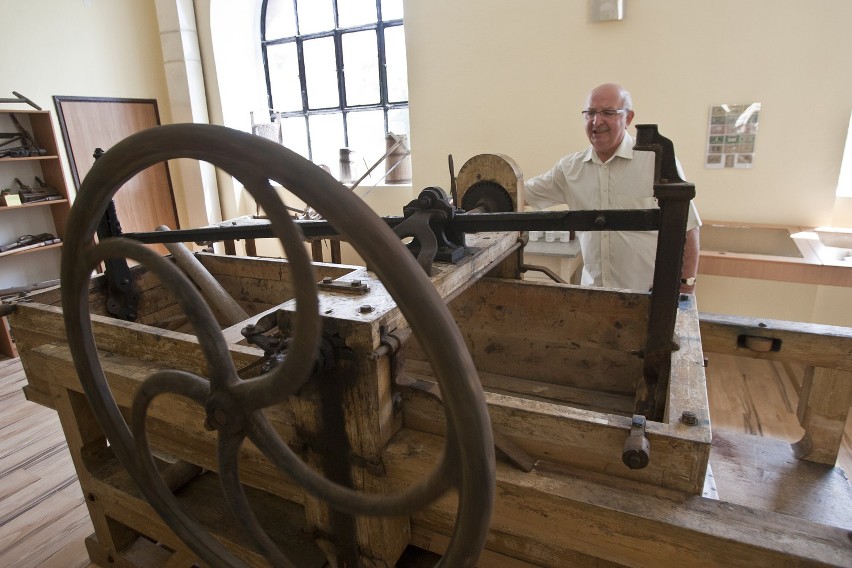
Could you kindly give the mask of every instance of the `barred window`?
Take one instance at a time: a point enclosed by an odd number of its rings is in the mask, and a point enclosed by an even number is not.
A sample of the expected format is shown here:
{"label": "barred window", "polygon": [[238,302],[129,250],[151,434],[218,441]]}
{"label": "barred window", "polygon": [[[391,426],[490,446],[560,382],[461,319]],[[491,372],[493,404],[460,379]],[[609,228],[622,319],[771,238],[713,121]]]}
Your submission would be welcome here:
{"label": "barred window", "polygon": [[281,118],[283,144],[314,162],[327,165],[336,173],[341,148],[348,148],[355,152],[354,158],[363,163],[376,161],[385,153],[387,133],[409,134],[407,73],[402,0],[264,0],[261,13],[261,37],[270,113]]}

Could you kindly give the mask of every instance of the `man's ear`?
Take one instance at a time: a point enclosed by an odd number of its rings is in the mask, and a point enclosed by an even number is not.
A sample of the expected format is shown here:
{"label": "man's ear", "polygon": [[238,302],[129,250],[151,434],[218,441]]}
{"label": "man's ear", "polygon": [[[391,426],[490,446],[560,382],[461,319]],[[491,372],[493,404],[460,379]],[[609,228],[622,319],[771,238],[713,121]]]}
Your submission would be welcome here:
{"label": "man's ear", "polygon": [[626,115],[626,126],[628,126],[631,124],[634,117],[634,112],[633,110],[629,110]]}

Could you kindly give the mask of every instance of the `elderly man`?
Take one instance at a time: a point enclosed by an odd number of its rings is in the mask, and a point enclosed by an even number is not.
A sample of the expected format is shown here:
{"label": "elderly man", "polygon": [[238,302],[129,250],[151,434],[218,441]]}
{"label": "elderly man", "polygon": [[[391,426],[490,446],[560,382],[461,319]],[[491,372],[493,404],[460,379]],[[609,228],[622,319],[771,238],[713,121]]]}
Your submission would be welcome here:
{"label": "elderly man", "polygon": [[[634,139],[626,132],[634,117],[631,95],[621,86],[609,83],[598,86],[589,93],[583,113],[586,133],[591,145],[587,150],[563,156],[549,172],[525,181],[525,203],[539,210],[557,204],[567,204],[571,210],[594,209],[648,209],[657,207],[653,194],[654,172],[654,154],[650,152],[634,152]],[[581,284],[647,291],[652,285],[656,251],[657,232],[635,231],[578,232],[584,264]],[[681,292],[693,292],[698,262],[700,220],[693,203],[690,208],[683,264]]]}

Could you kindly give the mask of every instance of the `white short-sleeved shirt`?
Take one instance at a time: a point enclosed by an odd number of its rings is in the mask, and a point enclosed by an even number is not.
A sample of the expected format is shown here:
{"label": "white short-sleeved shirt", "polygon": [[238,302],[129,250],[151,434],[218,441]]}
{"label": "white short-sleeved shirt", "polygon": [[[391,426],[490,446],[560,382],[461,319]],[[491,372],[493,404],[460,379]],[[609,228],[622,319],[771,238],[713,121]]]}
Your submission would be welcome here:
{"label": "white short-sleeved shirt", "polygon": [[[549,171],[525,182],[524,202],[534,208],[540,209],[564,203],[572,210],[623,209],[649,209],[659,207],[653,195],[655,154],[651,152],[633,150],[634,140],[626,132],[624,138],[614,154],[606,163],[601,162],[591,145],[587,150],[565,156]],[[584,262],[581,284],[646,291],[652,287],[656,253],[657,231],[589,231],[577,233]],[[698,227],[700,222],[695,205],[691,202],[687,230]]]}

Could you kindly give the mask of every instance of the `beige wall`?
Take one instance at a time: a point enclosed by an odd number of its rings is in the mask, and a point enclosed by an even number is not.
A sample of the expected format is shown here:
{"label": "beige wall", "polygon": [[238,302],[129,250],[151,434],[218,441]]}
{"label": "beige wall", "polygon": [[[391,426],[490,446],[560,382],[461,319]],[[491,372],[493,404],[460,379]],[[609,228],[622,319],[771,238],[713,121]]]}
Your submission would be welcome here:
{"label": "beige wall", "polygon": [[[3,56],[0,60],[0,98],[11,98],[14,90],[31,99],[44,109],[56,112],[52,99],[55,95],[157,99],[162,123],[169,123],[171,119],[156,13],[153,0],[32,0],[24,1],[4,0],[0,5],[0,19],[3,23],[2,33]],[[3,105],[7,108],[29,108],[21,105]],[[69,174],[68,186],[74,188]]]}

